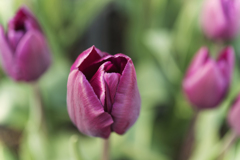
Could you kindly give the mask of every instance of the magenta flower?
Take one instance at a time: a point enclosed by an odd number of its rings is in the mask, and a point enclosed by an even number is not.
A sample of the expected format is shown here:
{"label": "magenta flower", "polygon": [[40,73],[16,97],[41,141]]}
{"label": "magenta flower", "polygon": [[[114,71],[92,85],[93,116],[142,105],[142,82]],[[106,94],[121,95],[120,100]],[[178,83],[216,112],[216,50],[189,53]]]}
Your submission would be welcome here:
{"label": "magenta flower", "polygon": [[187,72],[183,81],[183,88],[186,95],[191,104],[199,109],[212,108],[217,106],[224,98],[228,90],[231,81],[234,65],[234,51],[232,47],[228,47],[223,50],[218,57],[216,61],[209,56],[208,48],[202,47],[198,52],[192,62]]}
{"label": "magenta flower", "polygon": [[240,135],[240,122],[239,124],[240,120],[240,94],[239,94],[232,106],[228,115],[228,121],[232,129],[239,135]]}
{"label": "magenta flower", "polygon": [[240,2],[237,0],[206,0],[204,6],[203,6],[201,23],[204,32],[207,36],[208,37],[212,39],[223,40],[230,39],[234,38],[237,34],[240,28],[240,21],[239,17],[240,13]]}
{"label": "magenta flower", "polygon": [[113,56],[101,51],[93,46],[81,53],[71,68],[71,71],[68,78],[67,91],[67,103],[69,116],[73,122],[81,132],[89,136],[108,138],[112,131],[123,135],[136,121],[139,115],[141,102],[137,82],[135,70],[132,60],[128,56],[121,54],[117,54]]}
{"label": "magenta flower", "polygon": [[8,26],[8,30],[6,35],[2,26],[0,24],[0,51],[1,61],[3,68],[8,75],[12,78],[17,81],[34,81],[38,79],[47,69],[51,63],[51,58],[49,50],[43,33],[38,23],[35,18],[29,10],[24,6],[19,9],[15,16],[9,21]]}

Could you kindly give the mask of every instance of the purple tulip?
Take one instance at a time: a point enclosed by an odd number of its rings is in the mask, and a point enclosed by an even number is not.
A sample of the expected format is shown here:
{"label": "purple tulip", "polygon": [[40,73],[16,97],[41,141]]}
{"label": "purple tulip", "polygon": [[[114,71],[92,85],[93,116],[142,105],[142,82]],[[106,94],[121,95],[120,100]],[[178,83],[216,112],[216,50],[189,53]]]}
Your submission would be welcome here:
{"label": "purple tulip", "polygon": [[228,121],[232,129],[239,135],[240,135],[240,122],[239,124],[240,120],[240,93],[237,98],[233,104],[232,108],[231,108],[229,113],[228,116]]}
{"label": "purple tulip", "polygon": [[234,38],[237,34],[240,28],[240,21],[239,17],[240,13],[240,4],[239,0],[206,0],[204,6],[203,5],[201,24],[202,22],[202,27],[204,32],[207,36],[208,37],[212,39],[223,40],[230,39]]}
{"label": "purple tulip", "polygon": [[93,46],[81,53],[75,62],[72,66],[68,79],[67,90],[67,103],[69,115],[72,121],[82,133],[90,136],[108,138],[112,130],[118,134],[124,134],[136,121],[139,115],[141,102],[137,82],[135,70],[132,60],[128,56],[121,54],[117,54],[113,56],[101,51]]}
{"label": "purple tulip", "polygon": [[49,50],[47,45],[46,40],[40,26],[30,11],[25,6],[20,8],[13,19],[10,20],[8,24],[8,30],[6,35],[2,26],[0,24],[0,52],[1,60],[3,68],[8,75],[12,78],[17,81],[35,81],[47,70],[51,63],[51,58]]}
{"label": "purple tulip", "polygon": [[208,48],[202,47],[198,52],[192,62],[185,76],[183,83],[183,88],[186,95],[191,104],[199,109],[203,109],[216,107],[224,98],[228,90],[231,81],[234,65],[234,51],[232,47],[228,47],[223,50],[218,57],[216,61],[209,56]]}

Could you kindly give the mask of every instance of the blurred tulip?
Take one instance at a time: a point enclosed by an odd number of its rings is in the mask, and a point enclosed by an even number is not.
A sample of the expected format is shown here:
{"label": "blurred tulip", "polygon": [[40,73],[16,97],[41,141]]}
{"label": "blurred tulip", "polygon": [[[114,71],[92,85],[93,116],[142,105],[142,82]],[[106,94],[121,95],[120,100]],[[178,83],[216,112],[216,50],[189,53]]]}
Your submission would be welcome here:
{"label": "blurred tulip", "polygon": [[8,24],[8,30],[6,35],[2,26],[0,24],[0,50],[1,62],[4,69],[7,74],[12,78],[17,81],[34,81],[38,79],[47,69],[50,65],[51,59],[50,53],[43,33],[38,23],[35,18],[29,10],[25,6],[20,8],[13,19],[10,20]]}
{"label": "blurred tulip", "polygon": [[113,56],[101,51],[93,46],[81,53],[71,68],[71,71],[68,78],[67,91],[67,100],[68,112],[72,121],[82,133],[91,136],[106,138],[108,138],[112,130],[113,131],[119,134],[124,134],[136,121],[139,115],[141,102],[137,82],[135,70],[132,60],[128,56],[121,54],[117,54]]}
{"label": "blurred tulip", "polygon": [[240,21],[239,17],[240,13],[240,2],[237,0],[206,0],[202,11],[202,17],[201,21],[203,30],[205,32],[206,36],[212,39],[221,40],[225,40],[234,38],[237,34],[240,28]]}
{"label": "blurred tulip", "polygon": [[198,52],[192,62],[187,72],[183,82],[183,88],[186,95],[191,104],[199,109],[212,108],[217,106],[224,98],[228,90],[231,81],[234,65],[234,51],[232,47],[228,47],[223,50],[216,61],[209,56],[208,49],[203,47]]}
{"label": "blurred tulip", "polygon": [[240,136],[240,122],[239,124],[240,120],[240,94],[239,94],[232,106],[228,115],[228,121],[230,125],[235,132],[236,133]]}

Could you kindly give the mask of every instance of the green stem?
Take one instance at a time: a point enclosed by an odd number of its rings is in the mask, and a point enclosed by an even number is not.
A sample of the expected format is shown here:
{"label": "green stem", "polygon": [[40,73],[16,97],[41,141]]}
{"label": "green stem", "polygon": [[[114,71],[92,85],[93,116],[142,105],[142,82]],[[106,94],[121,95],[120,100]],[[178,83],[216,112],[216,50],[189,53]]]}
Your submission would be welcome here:
{"label": "green stem", "polygon": [[192,153],[195,143],[195,127],[196,123],[199,113],[199,112],[200,111],[196,110],[195,109],[194,114],[190,123],[189,128],[183,143],[179,158],[179,160],[185,160],[189,159]]}
{"label": "green stem", "polygon": [[103,146],[103,151],[102,160],[109,160],[110,154],[110,138],[105,140],[104,139]]}
{"label": "green stem", "polygon": [[73,160],[83,160],[82,155],[81,157],[81,152],[79,148],[79,139],[76,135],[72,135],[74,136],[71,136],[70,141],[70,152],[72,159]]}
{"label": "green stem", "polygon": [[41,93],[39,86],[37,83],[37,82],[32,84],[33,94],[33,105],[30,106],[30,113],[31,111],[30,115],[30,117],[31,115],[30,120],[33,120],[35,127],[37,126],[38,128],[43,130],[44,133],[47,133],[47,129],[45,119],[45,117],[43,103],[42,103],[43,101]]}
{"label": "green stem", "polygon": [[238,136],[235,132],[231,132],[228,136],[227,134],[226,140],[224,142],[223,147],[217,159],[219,160],[223,160],[225,154],[232,146],[235,142],[238,137]]}

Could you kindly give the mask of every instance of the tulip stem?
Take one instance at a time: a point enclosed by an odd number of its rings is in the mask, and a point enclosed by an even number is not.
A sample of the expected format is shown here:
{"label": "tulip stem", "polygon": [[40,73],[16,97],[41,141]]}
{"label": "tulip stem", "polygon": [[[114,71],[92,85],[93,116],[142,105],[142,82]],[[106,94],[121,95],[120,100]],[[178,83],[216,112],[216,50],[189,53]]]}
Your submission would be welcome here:
{"label": "tulip stem", "polygon": [[109,160],[110,158],[109,159],[110,155],[110,138],[105,140],[104,138],[103,147],[103,151],[102,160]]}
{"label": "tulip stem", "polygon": [[179,158],[179,160],[185,160],[189,159],[192,153],[195,143],[195,126],[199,113],[199,111],[197,110],[193,112],[195,113],[194,114],[192,118],[186,135],[183,143]]}
{"label": "tulip stem", "polygon": [[33,83],[32,86],[34,94],[34,99],[36,107],[35,106],[36,110],[35,115],[37,117],[39,117],[39,122],[38,122],[40,126],[38,127],[42,128],[42,129],[46,134],[47,129],[46,128],[45,117],[43,103],[42,103],[43,101],[40,89],[38,83],[36,82],[37,83]]}
{"label": "tulip stem", "polygon": [[217,159],[220,160],[222,160],[223,159],[225,154],[232,146],[235,142],[237,140],[238,136],[235,132],[231,132],[228,136],[227,134],[228,137],[226,137],[226,141],[224,142],[223,147]]}

